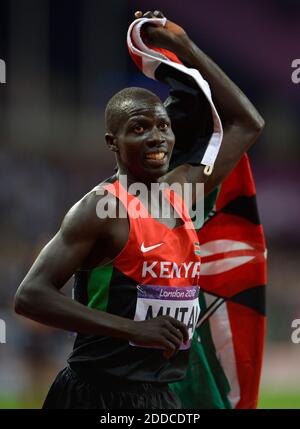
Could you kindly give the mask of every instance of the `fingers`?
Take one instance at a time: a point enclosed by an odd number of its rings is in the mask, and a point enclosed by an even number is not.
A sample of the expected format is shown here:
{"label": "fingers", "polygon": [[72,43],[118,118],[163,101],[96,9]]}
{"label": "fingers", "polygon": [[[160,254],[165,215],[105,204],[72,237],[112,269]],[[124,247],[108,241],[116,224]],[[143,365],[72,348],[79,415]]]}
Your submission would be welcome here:
{"label": "fingers", "polygon": [[165,349],[163,352],[163,356],[167,359],[168,359],[175,355],[176,354],[178,350],[174,344],[166,338],[165,337],[163,342],[162,340],[162,344]]}
{"label": "fingers", "polygon": [[143,12],[141,11],[136,11],[134,15],[135,15],[135,18],[141,18],[142,16],[148,18],[155,18],[153,17],[160,18],[164,18],[164,14],[160,11],[156,10],[154,12],[148,11],[147,12],[143,14]]}
{"label": "fingers", "polygon": [[182,340],[186,343],[189,339],[189,336],[187,328],[183,323],[176,320],[176,319],[169,316],[165,316],[166,326],[165,324],[164,339],[164,344],[166,348],[163,354],[164,357],[168,359],[175,355],[179,351]]}
{"label": "fingers", "polygon": [[183,341],[187,343],[189,336],[187,328],[185,324],[170,316],[159,316],[145,321],[135,322],[136,330],[132,335],[132,341],[139,345],[148,345],[155,347],[163,348],[164,350],[163,356],[168,359],[173,356],[178,352]]}
{"label": "fingers", "polygon": [[164,18],[164,15],[161,11],[155,10],[153,14],[155,15],[153,16],[160,18]]}
{"label": "fingers", "polygon": [[179,342],[183,342],[184,338],[182,332],[177,328],[175,328],[170,322],[170,326],[169,331],[170,332],[175,336],[177,337],[175,338],[179,338],[177,339],[181,341]]}
{"label": "fingers", "polygon": [[175,349],[175,351],[178,351],[182,342],[182,339],[178,338],[178,336],[168,331],[165,334],[165,338],[174,345]]}
{"label": "fingers", "polygon": [[156,16],[152,13],[154,12],[148,11],[142,15],[147,18],[152,18]]}
{"label": "fingers", "polygon": [[186,342],[189,340],[189,334],[186,325],[174,318],[170,317],[169,316],[169,321],[173,326],[174,327],[178,330],[179,330],[183,337],[183,341]]}
{"label": "fingers", "polygon": [[170,358],[176,355],[180,349],[181,341],[178,340],[178,338],[170,334],[166,334],[165,337],[169,344],[168,347],[164,351],[163,355],[169,359]]}

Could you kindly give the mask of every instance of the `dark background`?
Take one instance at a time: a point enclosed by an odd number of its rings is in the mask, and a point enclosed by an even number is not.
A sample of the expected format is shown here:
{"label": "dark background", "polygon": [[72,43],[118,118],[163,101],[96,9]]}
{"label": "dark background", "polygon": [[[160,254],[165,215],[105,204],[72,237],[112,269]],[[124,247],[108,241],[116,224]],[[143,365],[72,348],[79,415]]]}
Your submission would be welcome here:
{"label": "dark background", "polygon": [[300,273],[300,213],[299,186],[300,84],[294,84],[291,79],[293,59],[300,58],[300,2],[296,0],[211,0],[176,2],[172,1],[74,0],[0,0],[0,58],[6,61],[6,84],[0,84],[0,277],[0,318],[6,322],[7,344],[0,344],[0,407],[40,406],[45,392],[58,368],[62,367],[73,340],[71,335],[34,324],[14,315],[12,309],[13,295],[37,253],[58,228],[66,210],[93,186],[110,175],[114,166],[114,158],[104,144],[103,112],[108,99],[117,91],[127,86],[143,86],[155,91],[164,99],[167,93],[164,87],[143,77],[130,60],[126,46],[126,32],[135,10],[161,9],[171,19],[183,26],[195,42],[219,64],[256,105],[266,122],[264,134],[250,153],[257,188],[259,208],[266,233],[269,252],[268,330],[263,383],[262,406],[276,405],[276,398],[270,399],[269,392],[285,392],[291,406],[300,407],[299,368],[300,346],[291,342],[291,321],[300,317],[299,277]]}

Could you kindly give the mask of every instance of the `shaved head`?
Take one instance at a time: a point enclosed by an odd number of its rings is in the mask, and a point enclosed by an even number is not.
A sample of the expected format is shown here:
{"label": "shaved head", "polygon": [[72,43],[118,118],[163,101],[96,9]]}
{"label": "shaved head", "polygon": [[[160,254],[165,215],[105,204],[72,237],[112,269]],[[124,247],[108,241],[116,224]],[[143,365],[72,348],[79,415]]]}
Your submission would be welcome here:
{"label": "shaved head", "polygon": [[106,107],[105,112],[105,119],[106,131],[109,133],[116,134],[119,128],[128,118],[131,112],[135,107],[137,103],[146,105],[145,106],[153,104],[163,104],[159,97],[150,91],[143,88],[135,87],[130,87],[122,90],[115,94],[109,101]]}

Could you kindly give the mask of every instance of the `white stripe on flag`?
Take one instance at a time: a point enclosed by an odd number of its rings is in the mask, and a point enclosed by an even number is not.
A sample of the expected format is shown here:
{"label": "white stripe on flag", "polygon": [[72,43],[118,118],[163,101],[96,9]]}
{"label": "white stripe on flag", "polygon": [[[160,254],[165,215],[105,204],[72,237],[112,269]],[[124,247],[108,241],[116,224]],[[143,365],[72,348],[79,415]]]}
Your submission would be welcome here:
{"label": "white stripe on flag", "polygon": [[226,239],[217,239],[219,240],[215,240],[204,243],[201,244],[201,257],[214,255],[216,254],[239,250],[255,250],[252,246],[247,243],[239,241]]}
{"label": "white stripe on flag", "polygon": [[216,298],[214,302],[211,304],[210,308],[206,310],[202,317],[200,312],[200,317],[198,323],[197,322],[197,327],[199,327],[211,316],[214,311],[216,311],[217,307],[221,305],[224,300],[223,298]]}
{"label": "white stripe on flag", "polygon": [[222,259],[216,260],[209,262],[203,262],[201,266],[201,276],[215,275],[218,274],[228,271],[234,268],[236,268],[252,260],[256,257],[254,256],[236,256],[238,257],[233,257]]}
{"label": "white stripe on flag", "polygon": [[[217,309],[217,311],[210,317],[209,321],[211,333],[215,348],[217,357],[229,382],[231,389],[229,395],[229,399],[234,409],[240,399],[240,388],[238,379],[236,362],[231,329],[228,315],[226,302]],[[215,299],[215,297],[204,292],[204,295],[207,306],[211,305]]]}

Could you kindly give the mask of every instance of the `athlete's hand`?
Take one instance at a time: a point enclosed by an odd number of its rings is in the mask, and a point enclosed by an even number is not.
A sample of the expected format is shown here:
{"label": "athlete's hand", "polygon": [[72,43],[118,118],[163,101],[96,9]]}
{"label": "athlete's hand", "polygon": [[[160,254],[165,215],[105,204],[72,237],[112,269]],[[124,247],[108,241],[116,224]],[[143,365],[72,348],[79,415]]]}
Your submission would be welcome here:
{"label": "athlete's hand", "polygon": [[186,342],[190,339],[186,325],[172,317],[168,316],[161,316],[144,321],[133,321],[132,330],[129,340],[138,345],[164,349],[163,355],[168,359],[176,354],[178,351],[182,342]]}
{"label": "athlete's hand", "polygon": [[[156,47],[167,49],[172,51],[176,53],[177,50],[182,50],[187,42],[188,38],[187,34],[183,28],[171,21],[167,20],[165,27],[158,26],[151,24],[145,24],[142,29],[142,36],[146,44],[154,45]],[[144,14],[140,11],[135,12],[135,17],[138,18],[144,17],[149,18],[164,18],[164,14],[160,11],[155,11],[153,12],[149,11]]]}

